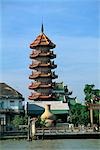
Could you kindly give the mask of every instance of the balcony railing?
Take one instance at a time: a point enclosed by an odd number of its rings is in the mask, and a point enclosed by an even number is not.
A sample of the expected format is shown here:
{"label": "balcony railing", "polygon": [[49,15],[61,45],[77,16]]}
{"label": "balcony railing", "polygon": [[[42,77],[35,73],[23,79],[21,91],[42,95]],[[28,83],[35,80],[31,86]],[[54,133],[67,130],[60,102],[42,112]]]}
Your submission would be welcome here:
{"label": "balcony railing", "polygon": [[5,108],[0,108],[0,113],[18,113],[18,114],[25,111],[23,110],[25,109],[17,109]]}

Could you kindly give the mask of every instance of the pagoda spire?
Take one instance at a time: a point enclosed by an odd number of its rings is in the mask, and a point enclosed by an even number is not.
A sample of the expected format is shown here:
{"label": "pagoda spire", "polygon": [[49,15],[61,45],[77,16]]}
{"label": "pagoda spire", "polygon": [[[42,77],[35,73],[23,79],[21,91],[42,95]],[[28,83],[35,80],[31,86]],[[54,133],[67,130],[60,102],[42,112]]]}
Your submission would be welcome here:
{"label": "pagoda spire", "polygon": [[44,27],[42,22],[41,30],[42,34],[44,31]]}

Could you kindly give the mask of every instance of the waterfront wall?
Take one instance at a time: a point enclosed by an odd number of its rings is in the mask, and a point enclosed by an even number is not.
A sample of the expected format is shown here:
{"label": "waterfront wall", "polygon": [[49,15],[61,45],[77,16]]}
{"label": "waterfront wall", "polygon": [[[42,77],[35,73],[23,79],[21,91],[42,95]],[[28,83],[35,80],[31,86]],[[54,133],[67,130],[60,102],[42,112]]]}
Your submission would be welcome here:
{"label": "waterfront wall", "polygon": [[36,139],[99,139],[100,137],[100,132],[93,132],[93,129],[91,128],[86,129],[88,130],[79,130],[78,128],[74,128],[74,130],[69,129],[71,130],[69,130],[65,128],[38,128],[36,129],[36,133],[33,137],[32,134],[29,138],[29,139],[28,138],[28,131],[9,131],[3,132],[1,133],[0,131],[0,138],[1,140],[6,139],[25,139],[23,138],[27,139],[29,140]]}

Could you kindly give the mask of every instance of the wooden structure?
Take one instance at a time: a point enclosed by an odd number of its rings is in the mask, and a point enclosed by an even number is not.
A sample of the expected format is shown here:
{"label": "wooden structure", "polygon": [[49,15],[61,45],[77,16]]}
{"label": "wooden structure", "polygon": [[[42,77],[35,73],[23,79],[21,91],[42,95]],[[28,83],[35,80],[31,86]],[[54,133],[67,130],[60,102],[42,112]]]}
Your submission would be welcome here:
{"label": "wooden structure", "polygon": [[[93,110],[98,110],[99,112],[99,125],[100,123],[100,97],[98,97],[94,96],[93,100],[90,101],[92,102],[87,104],[88,108],[90,111],[90,121],[92,127],[93,125]],[[95,103],[94,104],[94,102],[95,102]]]}

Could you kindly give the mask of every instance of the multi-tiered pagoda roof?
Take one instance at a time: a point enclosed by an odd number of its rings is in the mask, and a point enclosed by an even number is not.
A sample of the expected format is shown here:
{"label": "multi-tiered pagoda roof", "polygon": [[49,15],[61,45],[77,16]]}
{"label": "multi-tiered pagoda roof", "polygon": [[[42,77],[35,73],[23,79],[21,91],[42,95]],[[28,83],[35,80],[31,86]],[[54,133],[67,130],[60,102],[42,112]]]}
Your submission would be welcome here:
{"label": "multi-tiered pagoda roof", "polygon": [[31,83],[33,84],[29,85],[29,87],[30,90],[34,90],[29,97],[30,100],[34,100],[35,101],[39,100],[40,101],[47,100],[51,100],[53,98],[53,94],[52,89],[53,91],[53,86],[52,79],[54,79],[58,77],[55,73],[55,71],[52,72],[52,69],[54,69],[58,66],[57,65],[53,63],[55,62],[50,60],[56,58],[56,55],[49,49],[52,49],[56,47],[56,45],[44,34],[43,30],[43,26],[42,24],[41,33],[30,45],[30,48],[33,49],[31,54],[30,55],[31,60],[32,58],[32,62],[29,67],[32,71],[32,73],[29,77],[29,79],[36,81]]}
{"label": "multi-tiered pagoda roof", "polygon": [[37,47],[38,46],[47,46],[52,49],[53,48],[57,47],[56,46],[43,32],[38,36],[37,37],[30,45],[30,49],[31,47],[32,49]]}

